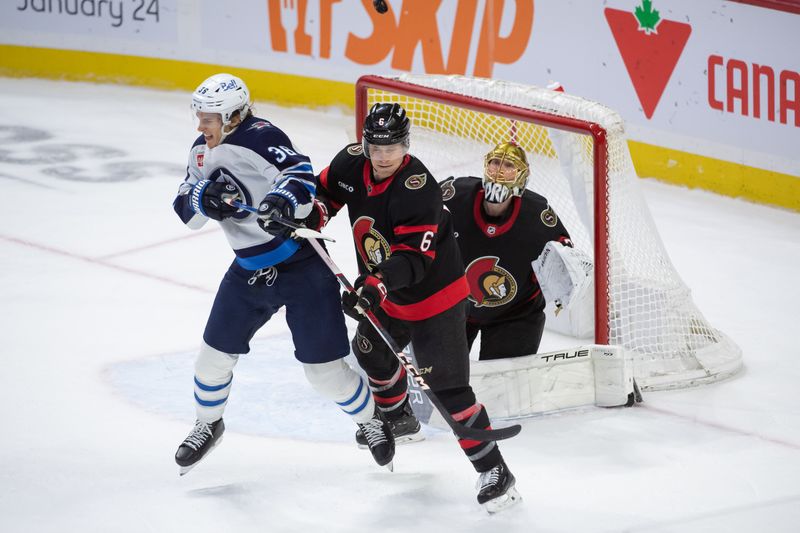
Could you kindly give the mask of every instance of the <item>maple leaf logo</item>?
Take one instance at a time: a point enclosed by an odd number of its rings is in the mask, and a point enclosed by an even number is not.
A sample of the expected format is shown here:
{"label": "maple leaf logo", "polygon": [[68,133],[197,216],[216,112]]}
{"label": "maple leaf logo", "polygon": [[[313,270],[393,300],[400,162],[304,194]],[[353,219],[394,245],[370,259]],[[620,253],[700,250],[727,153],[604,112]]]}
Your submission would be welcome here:
{"label": "maple leaf logo", "polygon": [[659,12],[653,8],[652,0],[642,0],[642,4],[634,9],[634,13],[606,7],[604,13],[646,117],[651,118],[664,91],[691,33],[691,25],[684,23],[662,19]]}
{"label": "maple leaf logo", "polygon": [[634,14],[639,23],[639,30],[643,31],[647,34],[653,33],[657,33],[657,27],[661,19],[658,11],[652,9],[652,2],[649,0],[644,0],[642,6],[636,6]]}

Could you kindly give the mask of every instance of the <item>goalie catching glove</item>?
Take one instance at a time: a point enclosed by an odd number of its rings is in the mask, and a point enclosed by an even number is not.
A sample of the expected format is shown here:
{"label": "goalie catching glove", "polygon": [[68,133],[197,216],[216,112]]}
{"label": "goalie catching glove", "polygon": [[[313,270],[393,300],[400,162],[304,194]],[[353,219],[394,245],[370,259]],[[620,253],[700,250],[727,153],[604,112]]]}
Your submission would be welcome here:
{"label": "goalie catching glove", "polygon": [[373,312],[377,310],[386,298],[387,294],[387,290],[382,280],[371,274],[359,276],[354,283],[354,291],[345,291],[342,295],[342,309],[346,315],[356,320],[363,318],[366,312]]}
{"label": "goalie catching glove", "polygon": [[563,308],[567,309],[573,306],[582,304],[591,295],[593,288],[593,276],[594,266],[591,258],[582,251],[555,241],[549,241],[538,258],[532,262],[532,267],[540,285],[545,300],[556,304],[557,312]]}

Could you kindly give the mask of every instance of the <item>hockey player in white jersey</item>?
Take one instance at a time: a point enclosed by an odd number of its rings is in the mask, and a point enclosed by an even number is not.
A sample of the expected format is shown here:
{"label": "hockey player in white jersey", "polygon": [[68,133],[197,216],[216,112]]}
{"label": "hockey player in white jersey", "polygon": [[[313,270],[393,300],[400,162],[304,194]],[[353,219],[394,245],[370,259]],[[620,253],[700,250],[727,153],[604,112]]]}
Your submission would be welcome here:
{"label": "hockey player in white jersey", "polygon": [[[324,217],[321,204],[315,203],[315,181],[309,158],[298,151],[285,133],[269,121],[254,116],[247,87],[241,79],[229,74],[217,74],[204,81],[192,95],[192,108],[201,134],[191,148],[185,179],[173,204],[177,214],[188,227],[196,230],[212,219],[218,222],[236,256],[220,283],[203,335],[203,341],[195,363],[194,392],[197,419],[194,428],[179,447],[174,457],[183,475],[220,443],[224,430],[223,415],[231,388],[234,368],[240,355],[249,353],[252,336],[284,305],[295,348],[295,356],[302,364],[308,381],[318,393],[334,401],[354,420],[367,437],[375,462],[391,467],[395,442],[382,412],[376,408],[368,385],[343,359],[350,350],[335,277],[305,241],[292,239],[288,228],[273,221],[274,216],[315,224]],[[249,205],[259,204],[258,215],[228,205],[234,199]]]}

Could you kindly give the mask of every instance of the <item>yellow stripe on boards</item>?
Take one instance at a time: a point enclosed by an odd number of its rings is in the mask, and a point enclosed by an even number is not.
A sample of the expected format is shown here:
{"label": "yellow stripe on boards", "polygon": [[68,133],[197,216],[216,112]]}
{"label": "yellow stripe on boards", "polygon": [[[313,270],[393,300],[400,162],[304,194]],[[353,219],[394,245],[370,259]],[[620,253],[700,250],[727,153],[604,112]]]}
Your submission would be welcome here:
{"label": "yellow stripe on boards", "polygon": [[662,181],[711,191],[725,195],[800,211],[800,177],[747,166],[731,162],[633,141],[629,141],[629,147],[636,171],[639,176],[654,177]]}
{"label": "yellow stripe on boards", "polygon": [[13,77],[35,77],[62,80],[120,84],[191,91],[205,78],[219,72],[229,72],[245,80],[255,101],[271,102],[281,105],[315,107],[340,106],[352,109],[354,105],[354,84],[235,67],[165,59],[79,51],[0,45],[0,76]]}

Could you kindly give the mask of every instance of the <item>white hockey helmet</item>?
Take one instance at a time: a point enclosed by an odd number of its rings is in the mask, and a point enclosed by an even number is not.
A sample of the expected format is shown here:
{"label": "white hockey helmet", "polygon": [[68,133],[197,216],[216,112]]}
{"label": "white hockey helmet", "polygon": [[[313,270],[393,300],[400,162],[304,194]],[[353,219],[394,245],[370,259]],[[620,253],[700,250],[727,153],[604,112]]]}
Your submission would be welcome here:
{"label": "white hockey helmet", "polygon": [[229,124],[233,116],[237,113],[242,121],[246,116],[251,106],[249,90],[243,80],[238,77],[225,73],[220,73],[212,76],[201,83],[193,93],[191,106],[194,113],[200,112],[220,114],[224,126]]}

